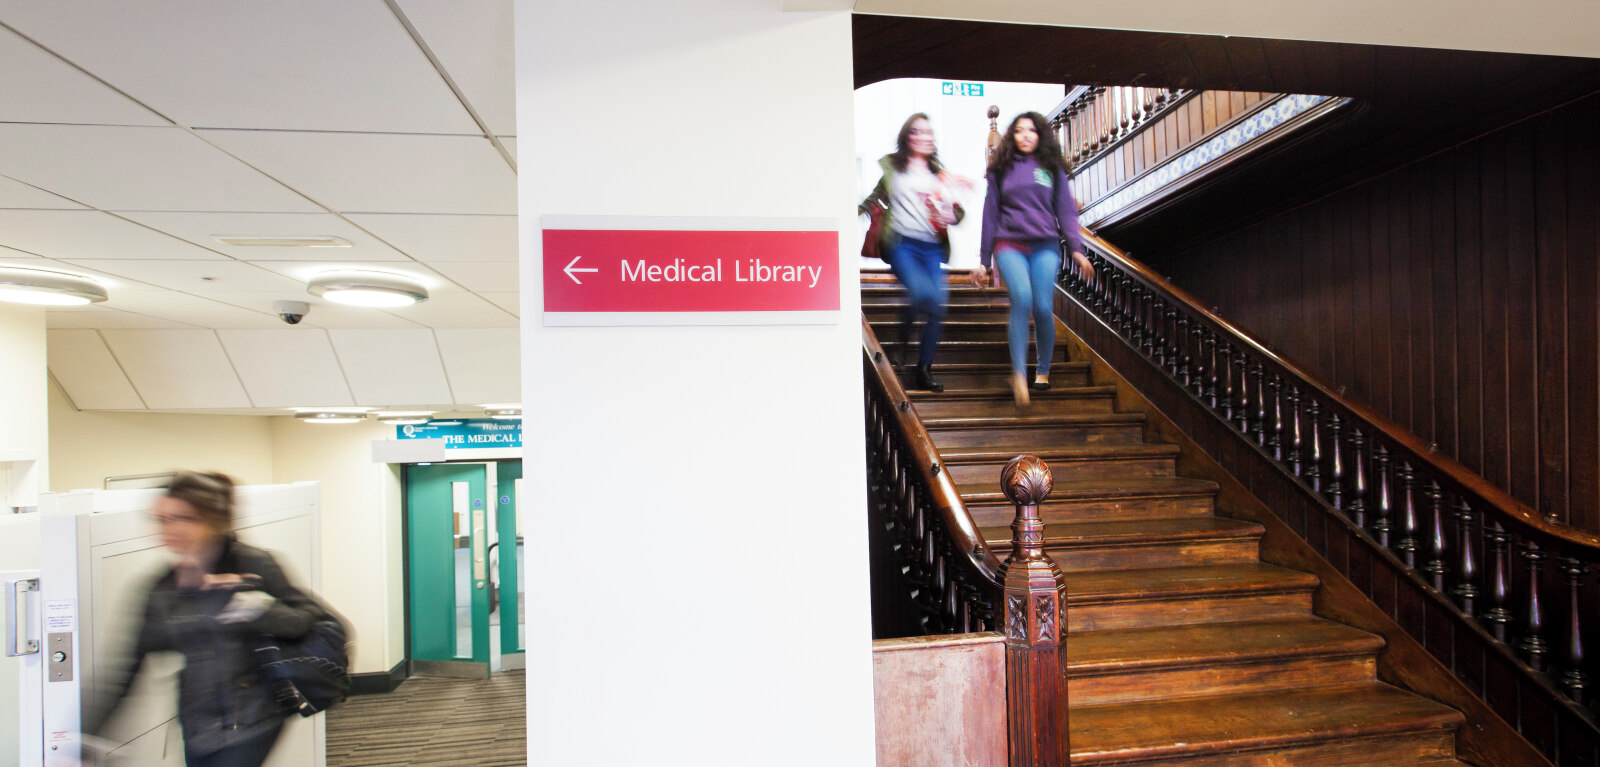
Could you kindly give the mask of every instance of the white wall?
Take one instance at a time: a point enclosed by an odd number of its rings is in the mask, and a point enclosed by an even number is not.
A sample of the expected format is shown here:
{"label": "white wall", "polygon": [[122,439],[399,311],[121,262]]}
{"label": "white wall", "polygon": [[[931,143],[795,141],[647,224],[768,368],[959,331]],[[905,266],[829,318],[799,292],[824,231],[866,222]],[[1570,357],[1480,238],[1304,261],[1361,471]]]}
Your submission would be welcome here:
{"label": "white wall", "polygon": [[1349,0],[1345,2],[1287,3],[1282,0],[1239,0],[1188,2],[1165,0],[1121,0],[1111,3],[1094,0],[855,0],[853,9],[860,13],[977,20],[1084,27],[1456,49],[1600,57],[1600,4],[1590,0],[1526,0],[1516,3],[1488,0]]}
{"label": "white wall", "polygon": [[[907,78],[873,83],[854,91],[857,202],[870,193],[881,177],[878,159],[894,151],[899,128],[912,113],[926,113],[933,126],[941,160],[949,170],[974,182],[975,190],[960,199],[968,211],[962,223],[950,230],[952,246],[951,268],[970,268],[978,265],[989,123],[987,112],[990,105],[1001,108],[996,127],[1003,132],[1017,114],[1032,110],[1046,115],[1065,97],[1065,85],[982,82],[983,97],[943,94],[943,80]],[[859,247],[867,219],[862,215],[853,242]],[[862,268],[884,268],[883,262],[867,259]]]}
{"label": "white wall", "polygon": [[0,506],[35,506],[37,493],[48,490],[50,477],[47,411],[46,339],[44,311],[42,307],[0,303],[0,461],[18,457],[18,451],[34,451],[35,460],[10,463],[0,462]]}
{"label": "white wall", "polygon": [[176,469],[215,470],[231,475],[239,484],[269,484],[274,478],[272,440],[268,418],[243,416],[77,411],[54,381],[49,386],[49,423],[52,476],[50,489],[60,492],[76,489],[102,489],[106,477],[159,473]]}
{"label": "white wall", "polygon": [[315,480],[321,483],[322,596],[349,621],[357,639],[352,670],[356,673],[386,672],[402,660],[404,651],[400,484],[396,467],[372,463],[370,442],[394,436],[393,427],[372,422],[346,425],[308,424],[287,416],[260,420],[270,422],[273,449],[274,483]]}
{"label": "white wall", "polygon": [[[843,12],[783,14],[774,0],[612,1],[518,0],[516,14],[523,345],[528,537],[528,735],[530,764],[871,765],[874,757],[857,274],[854,209],[850,16]],[[547,214],[829,218],[841,228],[841,323],[821,326],[543,328],[539,217]]]}

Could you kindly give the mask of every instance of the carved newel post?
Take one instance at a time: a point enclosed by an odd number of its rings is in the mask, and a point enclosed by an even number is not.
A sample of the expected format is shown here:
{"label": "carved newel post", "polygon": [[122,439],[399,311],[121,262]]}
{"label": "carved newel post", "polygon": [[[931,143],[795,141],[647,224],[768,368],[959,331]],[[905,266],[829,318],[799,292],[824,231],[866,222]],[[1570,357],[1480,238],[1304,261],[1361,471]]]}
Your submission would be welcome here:
{"label": "carved newel post", "polygon": [[1067,702],[1065,672],[1061,650],[1065,632],[1064,575],[1043,550],[1043,527],[1038,508],[1054,486],[1050,470],[1042,460],[1032,455],[1015,457],[1003,470],[1001,480],[1005,494],[1017,506],[1011,552],[1002,566],[1004,573],[1004,634],[1006,638],[1007,697],[1010,765],[1014,767],[1066,767],[1068,760]]}

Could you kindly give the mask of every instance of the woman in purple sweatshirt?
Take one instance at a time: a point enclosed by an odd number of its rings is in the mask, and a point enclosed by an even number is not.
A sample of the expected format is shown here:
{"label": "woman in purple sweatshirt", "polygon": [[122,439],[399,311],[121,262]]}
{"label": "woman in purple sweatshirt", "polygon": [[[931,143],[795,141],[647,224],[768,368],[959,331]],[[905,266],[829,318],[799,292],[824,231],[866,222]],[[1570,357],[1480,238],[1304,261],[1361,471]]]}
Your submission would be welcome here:
{"label": "woman in purple sweatshirt", "polygon": [[972,274],[975,283],[988,283],[990,265],[997,267],[1005,281],[1010,303],[1008,337],[1013,374],[1012,389],[1018,406],[1029,404],[1026,364],[1029,315],[1034,321],[1037,364],[1032,389],[1047,390],[1055,337],[1053,302],[1055,281],[1061,267],[1063,241],[1072,257],[1074,266],[1085,279],[1092,278],[1093,268],[1085,256],[1079,227],[1077,206],[1068,187],[1068,173],[1058,142],[1043,116],[1031,111],[1015,118],[1003,137],[989,168],[982,226],[980,257],[982,266]]}

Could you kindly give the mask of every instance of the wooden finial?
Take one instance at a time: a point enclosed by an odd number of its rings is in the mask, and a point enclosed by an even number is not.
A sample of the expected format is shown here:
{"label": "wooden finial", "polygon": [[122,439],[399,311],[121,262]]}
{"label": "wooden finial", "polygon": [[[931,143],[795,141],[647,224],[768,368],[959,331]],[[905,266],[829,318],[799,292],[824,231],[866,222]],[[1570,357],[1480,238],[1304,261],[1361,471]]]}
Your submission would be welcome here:
{"label": "wooden finial", "polygon": [[1030,455],[1021,455],[1011,460],[1003,469],[1001,479],[1003,489],[1007,497],[1017,505],[1036,506],[1046,498],[1053,488],[1053,477],[1049,468],[1040,458]]}
{"label": "wooden finial", "polygon": [[999,107],[996,105],[992,105],[988,110],[987,117],[992,120],[997,119],[1000,113]]}

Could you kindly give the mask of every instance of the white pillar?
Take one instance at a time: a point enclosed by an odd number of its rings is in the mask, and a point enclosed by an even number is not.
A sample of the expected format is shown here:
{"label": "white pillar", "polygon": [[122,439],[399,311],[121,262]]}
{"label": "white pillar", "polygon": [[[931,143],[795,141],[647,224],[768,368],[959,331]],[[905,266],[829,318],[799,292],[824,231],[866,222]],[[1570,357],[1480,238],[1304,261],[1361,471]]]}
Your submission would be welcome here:
{"label": "white pillar", "polygon": [[34,506],[38,493],[48,490],[48,382],[44,309],[32,306],[0,303],[0,514],[8,507]]}
{"label": "white pillar", "polygon": [[[874,760],[858,284],[854,215],[850,15],[846,12],[784,13],[776,0],[619,0],[608,2],[518,0],[516,20],[526,481],[530,764],[871,765]],[[540,216],[569,215],[826,218],[839,222],[842,316],[838,325],[794,326],[561,328],[542,326]]]}

